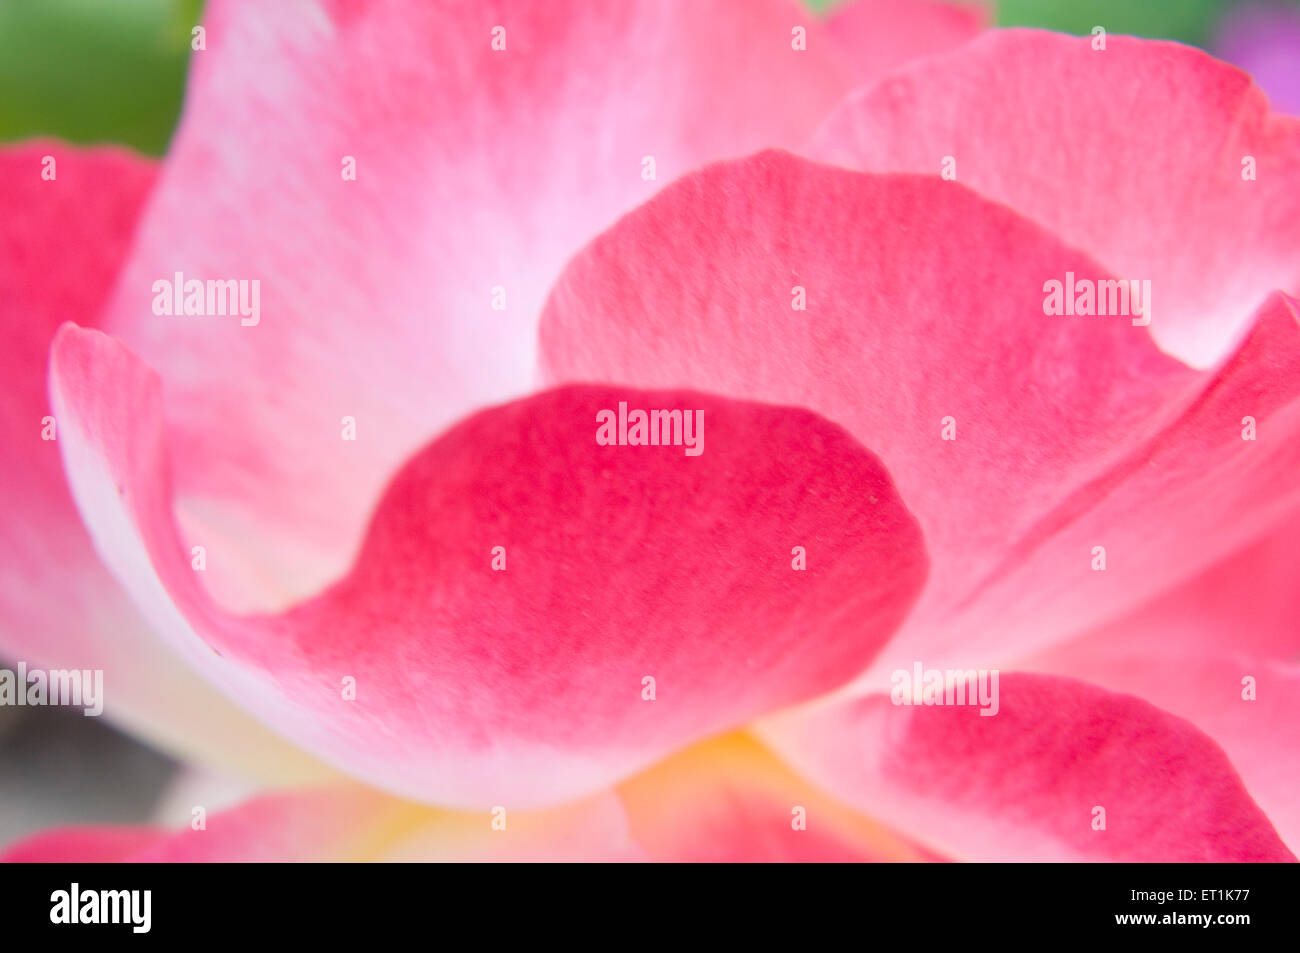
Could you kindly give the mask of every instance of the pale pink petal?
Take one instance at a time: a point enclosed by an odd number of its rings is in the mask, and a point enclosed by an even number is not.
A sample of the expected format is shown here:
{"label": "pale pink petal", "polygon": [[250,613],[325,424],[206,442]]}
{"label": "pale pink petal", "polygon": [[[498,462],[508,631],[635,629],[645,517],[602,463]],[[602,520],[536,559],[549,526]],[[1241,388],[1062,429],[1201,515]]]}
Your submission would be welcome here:
{"label": "pale pink petal", "polygon": [[854,807],[957,859],[984,861],[1122,861],[1126,862],[1295,861],[1262,811],[1250,797],[1222,750],[1193,726],[1133,696],[1114,694],[1072,679],[1009,672],[1000,676],[997,714],[985,716],[978,705],[913,706],[892,704],[889,696],[875,695],[780,719],[764,735],[805,775]]}
{"label": "pale pink petal", "polygon": [[968,41],[990,25],[991,12],[985,4],[976,2],[948,2],[944,0],[852,0],[834,9],[827,21],[827,28],[833,40],[843,48],[846,61],[852,65],[855,82],[863,85],[871,83],[912,60],[949,51]]}
{"label": "pale pink petal", "polygon": [[49,346],[57,326],[69,318],[94,325],[155,177],[154,163],[117,149],[79,149],[49,142],[33,142],[0,150],[0,320],[7,343],[0,358],[6,395],[0,410],[0,443],[6,498],[0,519],[0,657],[36,668],[103,670],[104,716],[174,753],[191,755],[232,770],[251,771],[268,780],[301,780],[325,775],[324,768],[286,746],[204,682],[156,638],[97,556],[68,492],[59,454],[61,421],[46,421],[52,414],[46,384]]}
{"label": "pale pink petal", "polygon": [[1075,676],[1112,690],[1133,693],[1197,726],[1224,748],[1249,791],[1293,850],[1300,847],[1300,713],[1300,589],[1295,586],[1296,567],[1300,562],[1300,521],[1291,518],[1279,532],[1239,553],[1137,611],[1062,646],[1022,662],[1027,669]]}
{"label": "pale pink petal", "polygon": [[517,811],[502,804],[473,813],[432,810],[358,788],[339,787],[258,797],[229,810],[206,810],[203,830],[191,829],[195,805],[185,807],[182,829],[73,828],[44,832],[11,846],[0,861],[292,861],[315,860],[468,861],[491,860],[643,860],[684,862],[861,861],[913,861],[942,859],[808,784],[749,737],[735,734],[690,747],[606,792],[544,812]]}
{"label": "pale pink petal", "polygon": [[[345,570],[386,478],[416,448],[471,410],[533,389],[537,322],[544,295],[568,256],[618,216],[704,160],[773,145],[803,143],[848,88],[848,72],[816,19],[791,0],[551,0],[546,2],[346,2],[213,0],[205,8],[206,50],[194,56],[184,116],[106,325],[166,379],[181,522],[210,543],[209,584],[224,597],[254,609],[280,608]],[[189,278],[259,281],[259,319],[154,315],[154,284]],[[791,48],[797,24],[811,31],[807,51]],[[355,419],[356,441],[340,440],[345,416]],[[496,27],[504,29],[504,50],[492,49]],[[348,158],[355,159],[356,180],[344,179]],[[240,552],[252,534],[258,551]]]}
{"label": "pale pink petal", "polygon": [[503,805],[495,805],[492,810],[476,813],[433,812],[433,816],[391,843],[376,859],[388,861],[509,862],[554,862],[558,861],[613,862],[644,861],[647,855],[633,837],[623,805],[613,793],[604,790],[589,797],[543,811],[514,812]]}
{"label": "pale pink petal", "polygon": [[688,748],[618,786],[618,794],[626,810],[632,835],[650,860],[670,862],[835,862],[935,860],[939,858],[810,785],[746,735],[733,735]]}
{"label": "pale pink petal", "polygon": [[0,862],[255,862],[563,860],[640,860],[643,855],[629,837],[625,815],[617,799],[608,793],[552,811],[536,814],[483,812],[477,815],[437,811],[354,786],[334,786],[263,795],[231,809],[206,815],[182,830],[152,829],[72,828],[43,832],[10,846],[0,857]]}
{"label": "pale pink petal", "polygon": [[[1269,530],[1300,501],[1300,332],[1291,302],[1277,295],[1260,310],[1250,336],[1223,367],[1201,373],[1162,353],[1130,316],[1072,317],[1044,314],[1044,280],[1069,273],[1105,281],[1102,270],[1014,212],[937,177],[865,175],[768,153],[709,167],[666,190],[587,247],[558,282],[542,322],[543,363],[549,381],[619,380],[640,388],[704,387],[730,397],[804,406],[839,423],[879,454],[924,531],[933,566],[925,595],[897,638],[882,652],[863,684],[880,689],[891,671],[914,663],[991,668],[1130,610]],[[1248,416],[1257,439],[1243,440]]]}
{"label": "pale pink petal", "polygon": [[[909,609],[926,573],[922,538],[878,461],[839,428],[805,411],[732,402],[701,394],[586,387],[560,389],[473,416],[418,453],[391,481],[352,572],[335,586],[280,616],[232,617],[207,598],[172,516],[158,379],[115,339],[65,325],[53,347],[53,395],[64,425],[63,450],[75,497],[106,560],[181,652],[290,739],[365,780],[416,800],[476,808],[487,802],[535,806],[599,789],[683,744],[840,685],[875,654]],[[596,414],[622,401],[634,408],[702,411],[702,454],[691,456],[684,446],[599,446]],[[657,698],[646,700],[647,677],[656,680]]]}
{"label": "pale pink petal", "polygon": [[1117,277],[1152,281],[1152,335],[1165,349],[1199,368],[1213,366],[1249,328],[1252,315],[1273,289],[1300,290],[1300,120],[1270,113],[1267,99],[1246,74],[1195,49],[1180,44],[1109,35],[1104,51],[1092,49],[1093,38],[1024,30],[991,31],[949,55],[920,62],[851,99],[823,128],[810,154],[862,171],[940,174],[945,156],[954,159],[956,180],[1035,219],[1092,256]]}

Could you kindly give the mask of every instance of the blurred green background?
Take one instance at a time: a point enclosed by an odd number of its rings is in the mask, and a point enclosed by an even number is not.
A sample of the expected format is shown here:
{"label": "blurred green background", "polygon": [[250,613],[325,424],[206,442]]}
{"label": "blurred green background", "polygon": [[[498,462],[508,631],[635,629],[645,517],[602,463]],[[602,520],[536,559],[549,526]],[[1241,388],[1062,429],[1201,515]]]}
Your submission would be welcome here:
{"label": "blurred green background", "polygon": [[[156,156],[164,151],[180,109],[192,27],[198,21],[203,0],[0,0],[0,141],[46,134],[79,142],[118,142]],[[1083,34],[1099,23],[1109,32],[1175,39],[1206,47],[1222,12],[1241,0],[1000,0],[997,20],[1000,25],[1029,25]],[[825,11],[840,0],[804,0],[814,10]]]}
{"label": "blurred green background", "polygon": [[119,142],[156,156],[164,151],[180,109],[190,46],[190,30],[198,20],[203,0],[0,0],[0,140],[49,135],[78,142]]}

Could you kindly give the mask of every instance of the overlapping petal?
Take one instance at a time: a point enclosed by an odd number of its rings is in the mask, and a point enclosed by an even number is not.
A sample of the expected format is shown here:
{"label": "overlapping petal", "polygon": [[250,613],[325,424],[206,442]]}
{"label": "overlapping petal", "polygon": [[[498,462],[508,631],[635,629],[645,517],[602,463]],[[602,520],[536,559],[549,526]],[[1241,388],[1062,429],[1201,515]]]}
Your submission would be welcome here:
{"label": "overlapping petal", "polygon": [[156,174],[154,163],[117,149],[79,149],[48,142],[35,142],[0,150],[0,320],[6,340],[2,361],[6,397],[0,409],[0,457],[3,461],[6,503],[0,514],[0,657],[35,667],[103,670],[106,717],[138,732],[173,753],[195,755],[230,770],[255,771],[263,778],[298,781],[327,774],[321,766],[286,746],[200,679],[155,637],[98,558],[68,492],[59,454],[59,420],[53,419],[46,384],[49,346],[58,325],[69,318],[94,326],[130,240]]}
{"label": "overlapping petal", "polygon": [[625,815],[616,797],[607,793],[545,813],[477,815],[433,810],[348,784],[263,795],[227,810],[204,817],[203,826],[174,831],[161,828],[73,828],[44,832],[10,846],[0,857],[0,862],[219,862],[454,861],[638,860],[643,856],[629,838]]}
{"label": "overlapping petal", "polygon": [[[584,387],[560,389],[473,416],[413,457],[388,487],[352,573],[320,595],[279,616],[232,617],[206,596],[172,516],[158,379],[118,342],[68,325],[55,340],[53,398],[65,423],[62,444],[75,499],[108,563],[179,649],[272,726],[352,774],[416,800],[466,807],[545,804],[598,789],[684,744],[834,688],[870,660],[908,611],[926,573],[920,532],[876,459],[839,428],[805,411],[732,402],[696,393]],[[679,446],[601,446],[596,439],[598,414],[623,402],[634,408],[692,410],[698,456]]]}
{"label": "overlapping petal", "polygon": [[978,706],[913,706],[892,704],[888,695],[871,695],[778,721],[763,735],[813,782],[903,832],[960,860],[1184,862],[1215,861],[1295,861],[1266,816],[1253,801],[1222,750],[1192,725],[1133,696],[1114,694],[1072,679],[1020,673],[1001,673],[997,714],[986,718]]}
{"label": "overlapping petal", "polygon": [[[188,664],[283,735],[336,766],[401,797],[465,809],[446,813],[351,786],[263,797],[216,816],[208,831],[70,829],[25,841],[2,859],[917,859],[912,837],[962,859],[1295,860],[1295,730],[1300,681],[1289,603],[1257,607],[1258,631],[1233,609],[1196,616],[1197,595],[1233,593],[1289,544],[1271,532],[1300,506],[1300,354],[1296,309],[1300,239],[1300,123],[1274,115],[1245,76],[1185,47],[1113,38],[1099,51],[1085,41],[1016,30],[904,70],[850,101],[814,141],[816,154],[871,176],[770,152],[694,172],[597,237],[564,271],[547,304],[539,352],[544,383],[566,386],[474,415],[417,448],[468,410],[530,389],[541,296],[580,243],[704,159],[803,139],[845,85],[964,43],[983,22],[940,3],[847,8],[822,29],[773,0],[603,6],[291,2],[248,16],[245,0],[213,2],[185,123],[123,273],[113,282],[153,173],[116,153],[75,154],[67,191],[25,180],[15,193],[32,221],[72,215],[87,261],[48,234],[20,248],[7,228],[0,295],[35,317],[6,360],[21,394],[1,419],[27,515],[5,514],[3,605],[17,622],[0,649],[117,673],[127,722],[157,714],[162,687],[213,712],[174,719],[163,740],[222,731],[264,753],[280,750],[266,731],[194,681]],[[656,759],[757,717],[847,686],[880,689],[886,672],[918,662],[966,668],[1022,662],[1153,701],[1050,675],[1006,675],[1001,710],[896,707],[876,693],[768,720],[762,734],[829,797],[740,737],[701,744],[640,775]],[[703,410],[705,451],[598,445],[596,413],[620,405]],[[1152,278],[1151,322],[1045,314],[1044,281]],[[156,280],[183,277],[259,281],[259,319],[156,313]],[[94,544],[172,650],[159,656],[93,555],[49,450],[58,448]],[[67,615],[30,598],[62,563],[76,568],[87,636],[66,634]],[[106,335],[66,326],[55,339],[49,394],[60,440],[38,443],[49,341],[60,319],[95,324],[111,283]],[[936,25],[920,46],[889,43],[893,17]],[[89,175],[115,183],[79,208]],[[124,653],[148,653],[160,666],[123,670]],[[509,834],[488,827],[488,809],[513,817]],[[792,24],[812,32],[807,51],[790,45]],[[936,176],[951,158],[961,185]]]}
{"label": "overlapping petal", "polygon": [[1254,312],[1274,289],[1300,292],[1300,120],[1271,113],[1267,99],[1246,74],[1195,49],[1177,44],[1114,36],[1105,38],[1105,50],[1094,49],[1093,40],[1031,30],[989,31],[951,54],[919,62],[851,99],[820,132],[810,155],[863,171],[939,174],[946,156],[954,160],[957,180],[1028,215],[1093,257],[1117,277],[1152,281],[1152,334],[1162,347],[1197,367],[1214,367],[1249,329]]}
{"label": "overlapping petal", "polygon": [[[259,550],[213,565],[208,580],[227,600],[258,609],[280,608],[345,570],[388,473],[416,448],[471,410],[533,389],[536,325],[543,296],[564,262],[582,243],[675,177],[711,158],[804,141],[848,88],[849,75],[815,19],[787,0],[631,0],[627,2],[348,2],[213,0],[205,9],[206,49],[193,57],[185,114],[106,323],[167,380],[181,522],[234,551],[254,532]],[[154,282],[182,280],[259,280],[258,317],[156,316]],[[356,443],[337,440],[345,416],[356,420]],[[811,32],[806,51],[791,48],[795,24]]]}
{"label": "overlapping petal", "polygon": [[926,593],[898,637],[882,652],[866,682],[880,688],[889,671],[914,663],[993,667],[1133,608],[1265,532],[1300,500],[1293,473],[1300,464],[1300,333],[1291,301],[1276,295],[1261,309],[1250,336],[1224,366],[1201,373],[1162,353],[1130,316],[1075,317],[1045,314],[1043,284],[1054,276],[1107,281],[1100,268],[1017,214],[937,177],[866,175],[768,153],[710,167],[677,183],[588,246],[558,282],[543,319],[543,363],[550,381],[617,380],[641,387],[704,386],[731,397],[805,406],[839,423],[879,454],[924,530],[933,565]]}
{"label": "overlapping petal", "polygon": [[1024,662],[1026,669],[1075,676],[1108,689],[1135,694],[1197,726],[1223,747],[1249,791],[1293,850],[1300,844],[1300,806],[1295,795],[1300,782],[1300,592],[1294,584],[1300,544],[1300,522],[1293,518],[1265,538],[1133,613]]}

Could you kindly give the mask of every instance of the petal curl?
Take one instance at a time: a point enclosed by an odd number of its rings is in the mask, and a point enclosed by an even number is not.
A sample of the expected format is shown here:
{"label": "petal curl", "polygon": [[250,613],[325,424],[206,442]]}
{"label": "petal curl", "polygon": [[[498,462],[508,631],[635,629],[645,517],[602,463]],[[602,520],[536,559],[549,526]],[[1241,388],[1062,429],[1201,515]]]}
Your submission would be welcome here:
{"label": "petal curl", "polygon": [[[1262,308],[1246,341],[1223,367],[1201,373],[1162,353],[1130,316],[1072,317],[1044,314],[1044,280],[1068,274],[1106,281],[1100,268],[1023,218],[957,184],[929,177],[862,174],[815,164],[779,152],[710,166],[674,185],[592,243],[569,265],[549,300],[542,328],[543,368],[548,381],[619,380],[640,387],[705,387],[730,397],[804,406],[839,423],[881,456],[924,531],[933,566],[923,601],[865,679],[879,690],[889,672],[922,658],[927,664],[994,667],[1130,610],[1268,531],[1300,501],[1293,475],[1300,465],[1300,328],[1291,301],[1276,295]],[[1247,416],[1257,440],[1242,440]]]}
{"label": "petal curl", "polygon": [[170,752],[275,781],[301,781],[328,775],[322,766],[286,746],[200,679],[157,638],[101,563],[70,496],[59,456],[60,420],[44,421],[52,413],[47,393],[48,352],[56,327],[69,318],[95,325],[156,177],[155,163],[115,148],[81,149],[39,140],[0,150],[0,321],[7,343],[0,356],[6,396],[0,411],[0,465],[5,475],[6,504],[0,512],[0,657],[42,668],[104,670],[105,716]]}
{"label": "petal curl", "polygon": [[1092,39],[1023,29],[990,31],[950,54],[918,63],[850,99],[820,131],[809,155],[862,171],[940,174],[943,157],[956,159],[956,179],[1042,223],[1118,277],[1152,281],[1152,335],[1165,350],[1202,369],[1217,365],[1249,328],[1253,313],[1274,289],[1300,291],[1300,120],[1271,113],[1267,98],[1242,71],[1184,45],[1109,35],[1104,51],[1091,48]]}
{"label": "petal curl", "polygon": [[876,695],[785,717],[764,729],[764,737],[813,782],[905,833],[960,860],[1178,862],[1296,861],[1267,818],[1251,798],[1222,750],[1192,725],[1132,696],[1114,694],[1072,679],[1004,672],[999,680],[997,715],[984,717],[977,706],[893,706],[888,696]]}
{"label": "petal curl", "polygon": [[[53,395],[65,423],[64,456],[75,497],[107,562],[181,652],[272,726],[345,771],[412,799],[475,809],[485,802],[535,807],[599,789],[686,743],[839,686],[873,656],[905,615],[924,581],[926,559],[919,531],[877,460],[843,431],[805,411],[732,402],[697,393],[642,393],[590,386],[561,389],[481,413],[454,428],[411,460],[389,485],[351,574],[316,597],[278,616],[233,617],[206,596],[175,527],[165,461],[158,379],[116,340],[66,325],[53,347]],[[683,446],[599,446],[596,413],[624,401],[632,407],[703,410],[701,455],[689,456]],[[795,546],[805,547],[805,570],[792,569]],[[653,677],[657,699],[642,698]],[[340,689],[354,678],[355,700]]]}

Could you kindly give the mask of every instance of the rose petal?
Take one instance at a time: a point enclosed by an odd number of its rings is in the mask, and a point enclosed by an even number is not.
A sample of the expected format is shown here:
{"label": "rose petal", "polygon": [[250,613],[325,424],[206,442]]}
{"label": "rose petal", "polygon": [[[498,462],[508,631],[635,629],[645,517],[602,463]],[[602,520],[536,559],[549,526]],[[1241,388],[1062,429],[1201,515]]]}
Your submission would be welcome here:
{"label": "rose petal", "polygon": [[[629,839],[624,815],[616,798],[608,794],[542,814],[472,815],[430,810],[362,788],[342,785],[259,796],[231,809],[205,816],[203,828],[173,832],[163,829],[72,828],[45,832],[11,845],[0,857],[2,862],[301,862],[344,861],[629,860],[642,856]],[[504,819],[505,829],[493,828],[494,817]]]}
{"label": "rose petal", "polygon": [[693,746],[620,785],[617,792],[627,811],[632,836],[651,860],[673,862],[838,862],[931,860],[937,858],[805,782],[748,736],[734,735]]}
{"label": "rose petal", "polygon": [[[248,608],[278,609],[335,577],[349,565],[369,513],[392,469],[450,422],[483,405],[532,390],[536,325],[544,293],[568,256],[616,217],[701,161],[768,145],[802,143],[847,89],[847,71],[813,17],[782,0],[667,0],[508,2],[279,3],[215,0],[205,10],[206,49],[194,58],[185,111],[162,179],[110,310],[108,325],[167,380],[181,522],[220,549],[236,550],[254,533],[262,550],[212,564],[207,578],[227,600]],[[260,319],[154,316],[154,282],[187,278],[259,280]],[[814,36],[805,52],[792,49],[792,25],[803,23]],[[356,442],[339,440],[344,416],[355,419]],[[356,180],[343,179],[345,156],[356,160]],[[505,28],[505,50],[491,48],[497,26]]]}
{"label": "rose petal", "polygon": [[[1270,113],[1267,99],[1243,72],[1182,44],[1108,36],[1105,51],[1092,49],[1092,40],[1037,31],[1003,30],[987,33],[948,56],[925,61],[850,99],[819,133],[811,155],[862,171],[940,173],[943,157],[956,159],[956,179],[1044,224],[1119,277],[1152,281],[1152,334],[1164,349],[1199,368],[1217,364],[1249,327],[1252,316],[1271,290],[1300,288],[1300,122]],[[1245,157],[1253,158],[1255,179],[1243,179]]]}
{"label": "rose petal", "polygon": [[834,41],[844,48],[846,61],[852,65],[855,82],[861,86],[871,83],[913,60],[949,51],[968,41],[990,25],[991,11],[982,3],[944,2],[940,0],[854,0],[836,8],[827,19],[827,29]]}
{"label": "rose petal", "polygon": [[[880,455],[924,530],[933,565],[926,593],[896,639],[881,653],[863,685],[882,688],[891,671],[920,659],[931,665],[992,668],[1130,610],[1272,528],[1300,499],[1294,476],[1300,464],[1300,329],[1288,300],[1271,298],[1237,353],[1215,372],[1198,372],[1161,353],[1129,316],[1072,317],[1043,314],[1043,283],[1052,276],[1106,277],[1095,265],[1004,207],[988,202],[958,184],[929,177],[864,175],[810,163],[779,152],[709,167],[678,182],[589,245],[567,268],[548,303],[542,327],[543,368],[548,381],[619,380],[636,387],[704,387],[730,397],[804,406],[843,425]],[[1245,417],[1253,418],[1257,440],[1242,440]],[[792,309],[802,288],[808,310]]]}
{"label": "rose petal", "polygon": [[[1074,676],[1115,691],[1130,692],[1196,725],[1223,747],[1249,791],[1293,850],[1300,846],[1300,803],[1294,795],[1300,784],[1300,595],[1294,583],[1300,540],[1300,520],[1291,519],[1278,533],[1244,550],[1132,614],[1022,663],[1026,669]],[[1246,677],[1254,697],[1247,701]]]}
{"label": "rose petal", "polygon": [[[415,456],[389,486],[350,576],[282,616],[231,617],[207,598],[174,527],[165,468],[158,379],[111,337],[66,326],[55,341],[53,394],[65,422],[64,455],[76,500],[107,560],[179,649],[261,717],[300,744],[363,779],[413,799],[476,808],[487,802],[533,807],[598,789],[681,745],[838,686],[877,651],[909,609],[926,573],[921,536],[876,459],[836,427],[804,411],[740,404],[693,393],[646,393],[583,387],[554,391],[471,417]],[[691,457],[683,447],[598,446],[596,412],[622,402],[642,408],[697,408],[704,413],[702,454]],[[657,680],[658,701],[642,700],[646,676]],[[796,546],[806,547],[806,571],[793,571]],[[505,571],[493,571],[494,547],[501,547]],[[355,679],[355,700],[343,698],[346,679]]]}
{"label": "rose petal", "polygon": [[[997,714],[986,718],[973,706],[918,707],[892,704],[889,697],[877,695],[782,719],[765,729],[764,736],[814,783],[918,840],[959,859],[985,861],[1295,861],[1264,814],[1251,799],[1222,750],[1193,726],[1133,696],[1113,694],[1075,680],[1008,672],[999,678]],[[1094,829],[1098,808],[1104,808],[1104,829]]]}
{"label": "rose petal", "polygon": [[1296,565],[1300,563],[1300,513],[1292,513],[1258,541],[1238,550],[1182,584],[1137,607],[1130,613],[1081,635],[1085,643],[1102,634],[1150,627],[1153,633],[1142,642],[1163,641],[1169,650],[1215,654],[1227,649],[1253,657],[1300,661],[1300,590],[1294,585]]}
{"label": "rose petal", "polygon": [[61,420],[54,421],[53,440],[42,439],[50,409],[46,377],[49,346],[57,325],[70,317],[94,324],[155,178],[154,163],[117,149],[78,149],[47,141],[0,149],[0,317],[6,341],[2,362],[6,398],[0,410],[0,450],[6,482],[6,504],[0,515],[0,657],[37,669],[102,669],[105,716],[171,752],[279,782],[326,776],[325,768],[283,744],[198,677],[154,635],[94,551],[68,491],[59,454]]}
{"label": "rose petal", "polygon": [[[517,812],[498,805],[492,812],[464,813],[431,810],[357,788],[339,787],[262,796],[225,811],[208,811],[203,830],[75,828],[45,832],[15,844],[0,856],[0,861],[98,861],[523,860],[647,860],[678,862],[909,861],[939,859],[807,784],[748,736],[733,734],[680,752],[608,792],[546,812]],[[797,830],[795,808],[802,812]]]}

